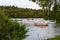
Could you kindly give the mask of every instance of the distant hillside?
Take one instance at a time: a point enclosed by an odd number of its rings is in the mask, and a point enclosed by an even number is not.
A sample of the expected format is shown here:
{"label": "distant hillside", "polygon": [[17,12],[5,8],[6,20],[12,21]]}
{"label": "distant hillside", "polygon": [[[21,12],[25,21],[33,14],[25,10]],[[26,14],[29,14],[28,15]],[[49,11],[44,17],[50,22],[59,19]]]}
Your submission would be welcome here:
{"label": "distant hillside", "polygon": [[36,9],[32,10],[34,9],[29,9],[25,8],[24,10],[24,8],[20,8],[13,6],[0,6],[1,10],[4,10],[4,13],[10,17],[13,17],[18,18],[16,17],[21,18],[21,17],[24,18],[35,17],[33,18],[37,17],[41,17],[45,15],[41,14],[44,12],[41,10],[34,10]]}

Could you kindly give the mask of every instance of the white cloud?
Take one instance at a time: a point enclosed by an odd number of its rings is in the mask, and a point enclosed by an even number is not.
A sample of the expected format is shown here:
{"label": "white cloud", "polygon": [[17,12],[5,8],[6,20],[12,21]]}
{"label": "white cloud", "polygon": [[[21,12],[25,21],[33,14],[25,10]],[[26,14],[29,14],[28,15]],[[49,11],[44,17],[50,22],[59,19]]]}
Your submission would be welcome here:
{"label": "white cloud", "polygon": [[35,3],[28,0],[0,0],[0,5],[13,5],[24,8],[28,8],[37,9],[42,9],[39,7],[40,6]]}

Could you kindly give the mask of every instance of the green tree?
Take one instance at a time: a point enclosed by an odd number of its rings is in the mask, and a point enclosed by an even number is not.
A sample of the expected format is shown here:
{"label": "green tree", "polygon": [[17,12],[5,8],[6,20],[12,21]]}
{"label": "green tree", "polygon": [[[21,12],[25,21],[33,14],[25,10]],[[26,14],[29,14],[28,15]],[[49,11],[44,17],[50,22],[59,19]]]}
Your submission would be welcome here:
{"label": "green tree", "polygon": [[[46,8],[47,11],[47,13],[46,11],[48,18],[49,19],[55,19],[56,21],[57,16],[56,16],[58,8],[59,4],[60,6],[59,0],[30,0],[36,3],[42,7],[44,12]],[[52,6],[53,4],[52,12],[49,12],[52,10],[50,10]]]}
{"label": "green tree", "polygon": [[49,15],[51,7],[52,3],[53,5],[53,0],[33,0],[31,1],[38,3],[36,4],[40,5],[40,8],[41,6],[44,12],[45,10],[46,8],[47,10],[47,15],[49,20]]}
{"label": "green tree", "polygon": [[0,10],[0,40],[22,40],[28,36],[27,34],[26,34],[28,30],[27,30],[25,25],[21,23],[19,23],[15,21],[10,20],[6,15],[4,15],[3,11]]}

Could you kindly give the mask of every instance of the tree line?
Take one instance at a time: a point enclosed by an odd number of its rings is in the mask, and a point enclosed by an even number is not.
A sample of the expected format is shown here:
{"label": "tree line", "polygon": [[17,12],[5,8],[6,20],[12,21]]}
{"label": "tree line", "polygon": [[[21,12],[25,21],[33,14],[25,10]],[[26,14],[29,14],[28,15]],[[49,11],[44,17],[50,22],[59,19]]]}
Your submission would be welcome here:
{"label": "tree line", "polygon": [[13,18],[39,18],[44,16],[44,14],[41,14],[44,12],[41,10],[37,10],[33,9],[35,10],[24,8],[20,8],[13,6],[0,6],[2,11],[3,9],[4,11],[4,13],[10,17]]}
{"label": "tree line", "polygon": [[[13,18],[43,18],[48,19],[49,18],[50,19],[57,20],[57,22],[60,22],[60,6],[56,6],[58,7],[56,9],[58,10],[54,11],[54,12],[49,10],[49,16],[48,13],[48,9],[43,10],[39,9],[38,10],[25,8],[20,8],[13,6],[0,6],[0,10],[2,10],[8,17]],[[54,8],[54,10],[55,10],[55,9]]]}

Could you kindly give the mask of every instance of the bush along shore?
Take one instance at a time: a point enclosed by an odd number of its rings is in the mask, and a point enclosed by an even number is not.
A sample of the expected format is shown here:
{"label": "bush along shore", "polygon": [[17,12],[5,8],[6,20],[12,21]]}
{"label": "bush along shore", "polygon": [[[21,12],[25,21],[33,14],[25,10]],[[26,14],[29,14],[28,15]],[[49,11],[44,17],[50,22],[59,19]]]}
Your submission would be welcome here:
{"label": "bush along shore", "polygon": [[22,40],[28,36],[26,33],[29,31],[27,30],[25,25],[17,22],[16,21],[12,21],[5,15],[4,14],[2,10],[0,13],[0,40]]}

